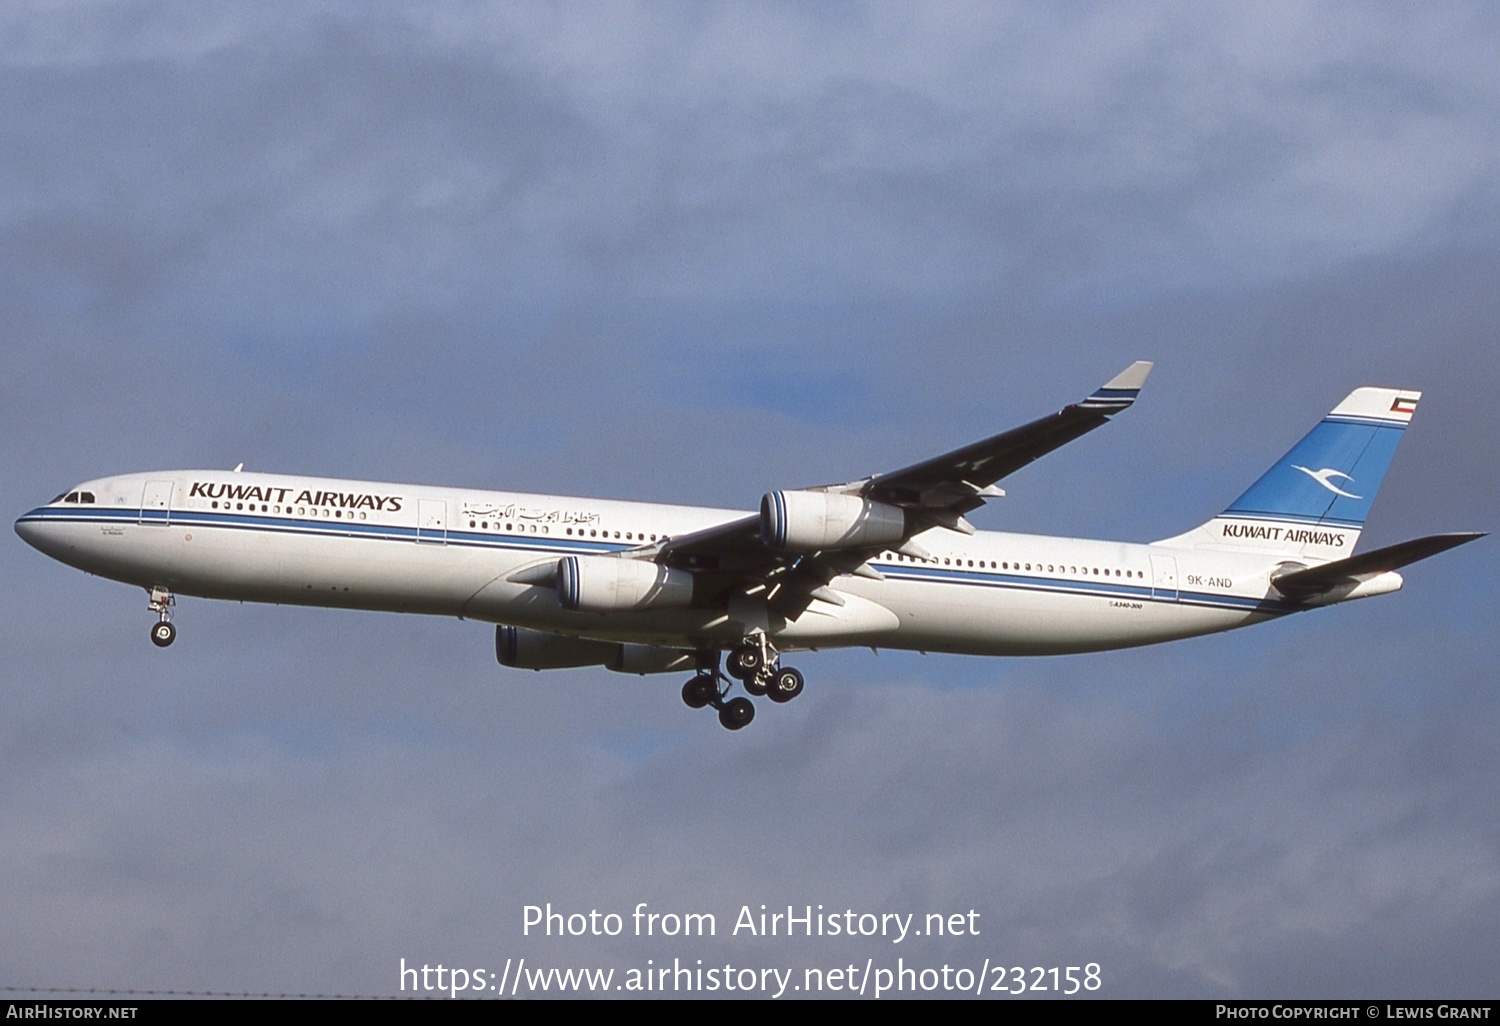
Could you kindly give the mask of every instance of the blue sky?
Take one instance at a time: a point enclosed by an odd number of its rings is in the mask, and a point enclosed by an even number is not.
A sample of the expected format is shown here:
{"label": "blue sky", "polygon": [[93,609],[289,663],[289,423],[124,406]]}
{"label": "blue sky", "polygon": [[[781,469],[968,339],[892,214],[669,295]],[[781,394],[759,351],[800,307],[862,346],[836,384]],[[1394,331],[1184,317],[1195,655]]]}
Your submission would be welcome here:
{"label": "blue sky", "polygon": [[[1011,478],[980,527],[1145,540],[1173,535],[1220,510],[1355,385],[1392,385],[1425,391],[1365,532],[1365,545],[1494,526],[1500,255],[1500,18],[1485,4],[593,4],[80,4],[15,4],[0,16],[0,477],[14,517],[78,480],[116,472],[205,465],[751,508],[766,489],[857,478],[986,436],[1078,398],[1135,358],[1158,361],[1140,404],[1107,427]],[[1101,963],[1108,996],[1492,996],[1500,897],[1494,547],[1488,540],[1411,568],[1403,593],[1237,634],[1134,652],[1035,661],[833,652],[800,658],[808,693],[732,737],[679,702],[679,679],[502,670],[483,624],[182,600],[173,650],[150,647],[144,595],[48,562],[13,537],[0,551],[8,592],[0,654],[0,986],[393,993],[399,960],[498,969],[506,957],[626,968],[663,956],[798,967],[859,961]],[[895,951],[887,942],[524,938],[522,907],[544,902],[575,911],[660,907],[732,917],[742,904],[981,914],[982,934]]]}

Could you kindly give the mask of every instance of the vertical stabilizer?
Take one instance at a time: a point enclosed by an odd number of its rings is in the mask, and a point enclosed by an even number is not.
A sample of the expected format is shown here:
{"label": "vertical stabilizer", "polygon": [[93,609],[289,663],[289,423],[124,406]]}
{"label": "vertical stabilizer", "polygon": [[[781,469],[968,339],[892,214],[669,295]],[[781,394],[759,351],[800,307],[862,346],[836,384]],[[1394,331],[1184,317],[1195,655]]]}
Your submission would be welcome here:
{"label": "vertical stabilizer", "polygon": [[1287,453],[1216,518],[1190,532],[1156,544],[1184,547],[1255,551],[1288,558],[1321,561],[1345,558],[1351,555],[1396,448],[1421,396],[1419,391],[1366,387],[1354,390]]}

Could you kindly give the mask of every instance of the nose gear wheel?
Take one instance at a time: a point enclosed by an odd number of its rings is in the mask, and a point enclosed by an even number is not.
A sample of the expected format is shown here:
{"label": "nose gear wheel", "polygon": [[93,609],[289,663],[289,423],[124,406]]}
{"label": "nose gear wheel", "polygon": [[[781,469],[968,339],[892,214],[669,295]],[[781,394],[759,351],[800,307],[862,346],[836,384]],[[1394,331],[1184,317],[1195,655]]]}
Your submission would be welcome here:
{"label": "nose gear wheel", "polygon": [[149,609],[158,615],[158,622],[151,627],[150,634],[152,643],[158,647],[164,648],[171,645],[175,640],[177,632],[175,626],[172,622],[172,607],[175,603],[175,597],[168,589],[155,585],[149,591]]}

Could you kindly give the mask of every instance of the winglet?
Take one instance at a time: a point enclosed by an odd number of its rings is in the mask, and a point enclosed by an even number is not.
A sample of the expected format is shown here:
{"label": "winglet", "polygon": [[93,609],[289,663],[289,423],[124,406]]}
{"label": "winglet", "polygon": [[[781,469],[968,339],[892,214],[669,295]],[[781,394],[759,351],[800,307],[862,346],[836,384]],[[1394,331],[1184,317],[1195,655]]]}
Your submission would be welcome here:
{"label": "winglet", "polygon": [[1103,410],[1112,413],[1126,409],[1134,402],[1154,365],[1152,361],[1136,361],[1107,382],[1079,404],[1082,408]]}

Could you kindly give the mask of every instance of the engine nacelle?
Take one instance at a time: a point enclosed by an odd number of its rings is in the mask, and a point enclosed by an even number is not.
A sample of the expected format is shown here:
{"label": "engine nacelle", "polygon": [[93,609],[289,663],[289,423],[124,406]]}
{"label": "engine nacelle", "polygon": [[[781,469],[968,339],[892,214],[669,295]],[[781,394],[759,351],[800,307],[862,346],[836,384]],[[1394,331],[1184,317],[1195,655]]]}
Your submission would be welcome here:
{"label": "engine nacelle", "polygon": [[693,574],[644,560],[589,556],[567,556],[558,561],[557,594],[562,607],[571,611],[610,612],[658,608],[685,608],[692,602]]}
{"label": "engine nacelle", "polygon": [[588,640],[510,626],[502,625],[496,627],[496,653],[498,662],[507,667],[536,670],[597,666],[601,665],[612,671],[639,675],[693,670],[696,664],[694,652],[648,645]]}
{"label": "engine nacelle", "polygon": [[850,495],[807,491],[778,491],[766,493],[761,502],[761,538],[771,548],[798,551],[811,551],[857,547],[879,547],[899,545],[906,534],[906,514],[901,508]]}
{"label": "engine nacelle", "polygon": [[607,669],[617,672],[641,675],[670,672],[692,672],[697,664],[693,653],[677,649],[664,648],[648,645],[627,643],[618,645],[615,656],[606,664]]}
{"label": "engine nacelle", "polygon": [[510,626],[501,625],[496,627],[496,655],[499,663],[508,667],[537,670],[605,665],[616,657],[621,646],[613,643],[587,640]]}

